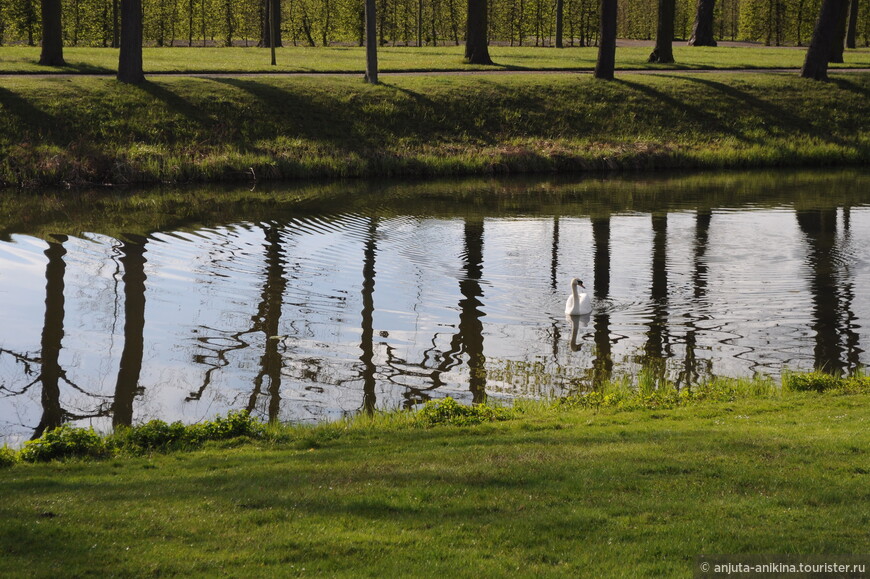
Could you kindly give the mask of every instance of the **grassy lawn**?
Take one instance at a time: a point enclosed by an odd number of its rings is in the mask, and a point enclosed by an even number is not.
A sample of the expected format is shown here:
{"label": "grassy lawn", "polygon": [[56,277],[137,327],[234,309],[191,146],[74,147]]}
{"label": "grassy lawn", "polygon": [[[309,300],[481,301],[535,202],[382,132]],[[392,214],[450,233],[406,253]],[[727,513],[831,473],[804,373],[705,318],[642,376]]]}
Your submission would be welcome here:
{"label": "grassy lawn", "polygon": [[705,402],[671,410],[533,409],[513,420],[468,427],[409,428],[387,420],[311,430],[281,442],[225,441],[198,451],[94,462],[53,463],[0,469],[0,575],[7,577],[92,576],[408,576],[691,576],[697,554],[853,554],[870,552],[870,468],[870,395],[793,393],[727,402]]}
{"label": "grassy lawn", "polygon": [[[145,48],[143,56],[145,72],[356,72],[362,74],[365,64],[364,49],[359,47],[286,47],[277,50],[277,66],[271,67],[269,50],[253,48]],[[558,49],[546,48],[493,46],[490,51],[496,66],[470,66],[463,64],[464,46],[426,48],[386,47],[379,49],[379,67],[382,72],[466,70],[482,69],[497,70],[593,70],[597,56],[597,47]],[[617,68],[625,70],[769,68],[801,68],[805,55],[805,48],[764,47],[758,46],[688,47],[681,43],[674,43],[675,65],[654,65],[646,62],[651,50],[649,46],[628,43],[617,48]],[[114,74],[117,69],[118,51],[104,48],[67,47],[63,50],[68,67],[44,67],[38,65],[39,47],[0,47],[0,73],[46,73],[50,72]],[[870,48],[846,50],[844,64],[836,64],[831,67],[870,67]]]}
{"label": "grassy lawn", "polygon": [[611,169],[698,168],[866,163],[870,157],[867,120],[870,116],[870,73],[835,75],[830,83],[809,82],[792,73],[744,73],[660,75],[621,74],[615,82],[600,82],[588,76],[540,74],[487,77],[396,77],[374,88],[355,78],[316,77],[288,78],[157,78],[138,88],[104,78],[4,78],[0,91],[0,184],[17,185],[204,181],[395,175],[446,175]]}

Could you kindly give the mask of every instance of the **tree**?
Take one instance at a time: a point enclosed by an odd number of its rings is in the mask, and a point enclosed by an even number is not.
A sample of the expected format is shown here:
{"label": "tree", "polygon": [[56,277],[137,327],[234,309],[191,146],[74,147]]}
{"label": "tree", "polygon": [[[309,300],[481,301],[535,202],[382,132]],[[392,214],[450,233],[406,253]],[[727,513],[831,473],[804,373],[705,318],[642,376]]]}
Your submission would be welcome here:
{"label": "tree", "polygon": [[377,42],[378,44],[376,24],[376,4],[375,0],[365,0],[366,58],[366,67],[365,78],[366,82],[373,84],[378,84]]}
{"label": "tree", "polygon": [[555,25],[556,29],[555,44],[556,48],[563,48],[563,26],[564,4],[564,0],[556,0],[556,12],[555,19],[556,17]]}
{"label": "tree", "polygon": [[598,57],[594,73],[595,78],[610,80],[614,79],[616,38],[617,34],[617,19],[618,9],[617,0],[600,0],[600,7],[601,14],[600,21],[600,39],[599,44]]}
{"label": "tree", "polygon": [[487,0],[468,0],[468,12],[465,55],[465,61],[470,64],[487,65],[493,64],[488,51],[488,19]]}
{"label": "tree", "polygon": [[859,4],[859,0],[851,0],[849,3],[850,6],[848,24],[846,38],[846,47],[852,49],[856,48],[857,25],[858,21]]}
{"label": "tree", "polygon": [[648,60],[651,63],[674,63],[672,45],[674,33],[675,0],[658,0],[658,17],[655,47]]}
{"label": "tree", "polygon": [[275,47],[282,47],[281,27],[282,17],[280,0],[263,0],[261,7],[263,16],[262,27],[262,33],[260,46],[265,47],[270,46],[270,38],[274,43]]}
{"label": "tree", "polygon": [[63,57],[62,14],[62,9],[61,0],[42,0],[41,4],[42,10],[42,25],[43,29],[42,40],[42,49],[39,64],[43,65],[58,66],[63,66],[66,64]]}
{"label": "tree", "polygon": [[848,0],[823,0],[818,19],[815,26],[811,42],[806,54],[805,61],[801,71],[801,77],[817,80],[827,80],[827,68],[836,34],[837,20],[842,12],[842,4]]}
{"label": "tree", "polygon": [[831,48],[831,53],[829,58],[829,62],[834,63],[844,63],[844,49],[846,37],[847,26],[847,22],[849,18],[849,0],[845,0],[841,3],[840,12],[837,17],[833,42]]}
{"label": "tree", "polygon": [[696,13],[691,36],[688,42],[689,46],[717,46],[714,36],[714,18],[715,0],[698,0]]}
{"label": "tree", "polygon": [[121,19],[119,63],[117,77],[119,81],[131,84],[140,84],[145,81],[142,58],[142,0],[121,0]]}

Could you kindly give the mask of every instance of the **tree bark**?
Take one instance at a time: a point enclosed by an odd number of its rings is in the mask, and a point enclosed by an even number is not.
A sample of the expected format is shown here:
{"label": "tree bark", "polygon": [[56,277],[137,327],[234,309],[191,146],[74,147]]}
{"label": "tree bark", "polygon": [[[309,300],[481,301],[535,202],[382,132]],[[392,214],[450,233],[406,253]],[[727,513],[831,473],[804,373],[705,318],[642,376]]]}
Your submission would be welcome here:
{"label": "tree bark", "polygon": [[851,0],[849,4],[850,4],[848,24],[846,38],[846,47],[850,49],[855,49],[856,47],[857,26],[859,5],[859,0]]}
{"label": "tree bark", "polygon": [[675,0],[659,0],[658,5],[658,18],[656,40],[655,47],[648,60],[651,63],[674,63],[672,45],[674,34]]}
{"label": "tree bark", "polygon": [[847,22],[849,18],[849,0],[844,0],[841,4],[840,11],[837,17],[835,29],[835,34],[831,49],[831,53],[829,58],[829,62],[834,63],[844,63],[844,49],[846,37]]}
{"label": "tree bark", "polygon": [[58,66],[62,66],[66,65],[63,55],[62,20],[62,13],[61,0],[41,0],[42,16],[42,49],[39,64],[43,65]]}
{"label": "tree bark", "polygon": [[466,39],[465,60],[468,64],[489,65],[493,64],[488,51],[488,21],[487,0],[468,0],[468,13]]}
{"label": "tree bark", "polygon": [[142,50],[142,0],[121,0],[121,22],[119,63],[117,77],[119,81],[131,84],[142,84],[145,80],[143,71]]}
{"label": "tree bark", "polygon": [[377,43],[378,45],[376,11],[376,0],[365,0],[366,51],[366,67],[365,78],[366,82],[373,84],[378,84]]}
{"label": "tree bark", "polygon": [[563,48],[563,32],[564,0],[556,0],[555,30],[555,44],[556,48]]}
{"label": "tree bark", "polygon": [[828,63],[836,33],[837,19],[842,10],[842,4],[847,0],[823,0],[810,44],[806,54],[805,61],[801,73],[801,77],[817,80],[827,80],[827,71]]}
{"label": "tree bark", "polygon": [[691,36],[688,42],[689,46],[717,46],[714,36],[714,16],[715,0],[698,0],[696,15]]}
{"label": "tree bark", "polygon": [[600,34],[598,56],[594,74],[595,78],[610,80],[614,79],[615,61],[615,54],[617,30],[617,0],[601,0],[600,5]]}
{"label": "tree bark", "polygon": [[270,47],[270,38],[274,40],[274,47],[282,47],[281,23],[282,21],[281,4],[280,0],[274,0],[274,6],[272,6],[270,0],[263,0],[261,7],[261,11],[263,16],[260,47]]}

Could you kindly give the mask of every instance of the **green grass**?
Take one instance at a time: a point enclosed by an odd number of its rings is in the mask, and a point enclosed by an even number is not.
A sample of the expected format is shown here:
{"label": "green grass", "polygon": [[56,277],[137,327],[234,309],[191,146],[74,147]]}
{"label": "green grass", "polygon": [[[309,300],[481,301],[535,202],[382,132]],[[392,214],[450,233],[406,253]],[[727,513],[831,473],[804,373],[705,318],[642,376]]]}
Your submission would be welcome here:
{"label": "green grass", "polygon": [[94,576],[288,576],[317,575],[357,577],[410,576],[691,576],[695,557],[701,553],[867,554],[870,519],[867,458],[870,447],[870,396],[741,388],[742,395],[727,401],[704,401],[673,409],[564,408],[534,403],[514,419],[464,427],[413,428],[401,414],[272,434],[270,441],[229,440],[198,451],[99,461],[17,465],[0,471],[0,575],[7,577]]}
{"label": "green grass", "polygon": [[[271,67],[269,50],[253,48],[176,48],[143,48],[143,59],[146,72],[161,73],[171,72],[192,73],[223,72],[356,72],[362,74],[365,66],[364,48],[355,47],[286,47],[277,50],[277,66]],[[546,48],[492,46],[490,52],[496,66],[468,66],[463,63],[464,46],[430,48],[388,47],[379,48],[379,69],[383,72],[469,70],[593,70],[598,52],[596,47],[554,49]],[[652,47],[628,42],[617,49],[617,68],[625,70],[675,68],[689,69],[768,68],[800,68],[803,63],[806,49],[756,46],[689,47],[681,43],[674,43],[675,65],[650,65],[647,60]],[[118,50],[103,48],[67,47],[63,50],[68,67],[46,67],[38,65],[39,47],[0,47],[0,73],[45,73],[49,72],[113,74],[117,70]],[[831,67],[870,67],[870,48],[861,48],[846,51],[843,64],[836,64]]]}
{"label": "green grass", "polygon": [[135,88],[104,78],[6,78],[0,90],[0,182],[18,185],[203,181],[398,175],[439,175],[563,171],[595,169],[707,168],[866,163],[869,157],[867,122],[870,115],[870,73],[834,75],[831,83],[808,82],[792,74],[734,73],[711,75],[622,75],[614,82],[600,82],[587,76],[530,74],[489,77],[398,77],[374,88],[354,78],[161,78]]}

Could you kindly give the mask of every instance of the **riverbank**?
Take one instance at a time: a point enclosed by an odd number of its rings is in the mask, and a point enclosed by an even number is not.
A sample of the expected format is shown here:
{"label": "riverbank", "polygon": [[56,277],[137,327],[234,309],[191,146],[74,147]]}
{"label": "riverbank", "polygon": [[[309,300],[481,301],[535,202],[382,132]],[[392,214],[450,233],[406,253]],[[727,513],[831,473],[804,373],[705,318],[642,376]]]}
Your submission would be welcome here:
{"label": "riverbank", "polygon": [[5,77],[0,93],[0,185],[24,187],[275,180],[320,177],[419,176],[538,172],[863,164],[870,160],[867,120],[870,116],[870,73],[832,73],[832,83],[808,82],[788,72],[662,75],[620,74],[615,82],[600,82],[586,75],[527,74],[498,76],[396,76],[373,88],[356,78],[324,77],[155,78],[141,87],[125,86],[109,78],[79,77],[45,78]]}
{"label": "riverbank", "polygon": [[270,442],[239,439],[217,442],[197,451],[101,461],[21,465],[0,471],[0,535],[3,547],[0,570],[3,577],[72,575],[292,576],[314,574],[334,576],[556,576],[691,575],[698,554],[844,554],[868,552],[868,469],[870,397],[866,394],[767,391],[748,397],[713,399],[674,408],[630,407],[578,399],[555,412],[552,406],[532,406],[520,417],[473,426],[413,428],[405,420],[382,420],[354,426],[326,425],[303,436],[273,437]]}

